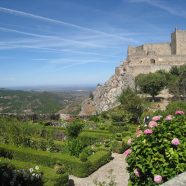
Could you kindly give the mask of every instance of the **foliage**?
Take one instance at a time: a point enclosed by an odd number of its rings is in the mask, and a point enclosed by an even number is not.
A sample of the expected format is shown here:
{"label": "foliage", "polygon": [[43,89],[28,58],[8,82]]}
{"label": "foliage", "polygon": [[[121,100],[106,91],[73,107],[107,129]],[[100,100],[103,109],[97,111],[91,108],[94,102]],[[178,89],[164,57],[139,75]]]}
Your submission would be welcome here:
{"label": "foliage", "polygon": [[[51,169],[51,168],[39,165],[39,166],[28,162],[24,162],[15,160],[11,160],[0,157],[0,171],[2,171],[1,167],[7,167],[9,172],[8,173],[8,177],[3,181],[10,181],[15,173],[17,178],[16,177],[17,182],[15,182],[14,185],[19,185],[15,183],[19,182],[18,183],[22,185],[32,185],[34,186],[38,184],[39,185],[49,186],[54,185],[58,186],[62,185],[67,186],[68,184],[68,176],[66,173],[59,175],[55,173],[54,169]],[[32,173],[35,178],[39,176],[35,174],[39,174],[40,177],[37,182],[38,183],[34,182],[34,179],[32,178],[31,177]],[[2,184],[3,179],[2,178],[3,174],[0,174],[0,179]],[[23,180],[23,177],[25,180],[25,175],[27,175],[27,181]],[[4,185],[8,185],[10,184],[6,184]]]}
{"label": "foliage", "polygon": [[128,123],[132,120],[133,114],[130,112],[123,110],[118,110],[120,111],[111,112],[111,118],[113,122],[113,125],[117,125],[121,126],[119,125],[124,125]]}
{"label": "foliage", "polygon": [[55,92],[37,91],[31,91],[11,90],[2,89],[0,90],[0,94],[1,100],[0,98],[1,109],[2,107],[1,113],[10,113],[25,114],[29,114],[38,113],[36,114],[56,113],[60,110],[63,110],[63,113],[68,112],[66,113],[74,114],[72,113],[77,113],[82,100],[86,98],[88,96],[88,92],[68,91]]}
{"label": "foliage", "polygon": [[172,76],[172,78],[170,82],[169,80],[168,89],[169,87],[169,92],[175,95],[176,97],[181,98],[183,97],[184,100],[186,100],[186,65],[182,65],[184,66],[176,67],[176,66],[171,68],[170,73]]}
{"label": "foliage", "polygon": [[81,155],[80,153],[79,157],[82,162],[86,162],[88,158],[88,154],[85,152],[81,152]]}
{"label": "foliage", "polygon": [[38,186],[42,185],[42,175],[39,171],[34,168],[26,169],[17,170],[13,167],[7,164],[1,163],[0,166],[0,176],[1,184],[4,185],[16,185],[20,184],[23,185]]}
{"label": "foliage", "polygon": [[83,124],[82,123],[78,121],[75,121],[71,123],[67,126],[67,134],[69,138],[76,138],[82,130],[83,128]]}
{"label": "foliage", "polygon": [[47,152],[43,151],[35,150],[29,148],[21,147],[17,148],[16,146],[1,144],[0,145],[0,152],[5,151],[12,155],[13,159],[16,160],[22,161],[22,160],[30,162],[39,164],[45,166],[53,167],[56,164],[60,163],[64,165],[67,172],[74,175],[75,176],[81,177],[85,177],[91,174],[91,173],[110,160],[111,154],[110,152],[106,151],[99,151],[94,154],[90,155],[88,159],[90,161],[83,162],[81,161],[77,158],[73,156],[67,155],[69,154],[55,153]]}
{"label": "foliage", "polygon": [[142,74],[138,75],[135,80],[136,85],[141,91],[141,92],[149,94],[152,96],[153,100],[155,100],[155,96],[158,95],[161,90],[163,90],[167,83],[166,77],[165,77],[164,73],[156,72],[157,73]]}
{"label": "foliage", "polygon": [[84,147],[80,140],[76,139],[72,139],[72,140],[68,142],[67,147],[69,152],[71,156],[74,156],[79,157],[79,155],[82,151]]}
{"label": "foliage", "polygon": [[135,121],[138,121],[143,111],[143,99],[138,96],[135,91],[132,90],[128,87],[127,89],[123,91],[119,98],[120,104],[121,102],[121,107],[132,115],[132,119]]}
{"label": "foliage", "polygon": [[166,112],[171,114],[175,113],[176,110],[183,110],[186,114],[186,102],[180,101],[172,101],[174,102],[170,102],[166,109]]}
{"label": "foliage", "polygon": [[[174,116],[169,116],[158,121],[157,120],[158,116],[152,120],[159,122],[157,123],[152,122],[148,125],[148,129],[142,125],[141,129],[144,130],[144,134],[139,133],[137,137],[132,140],[131,148],[123,153],[127,156],[128,170],[130,174],[130,181],[131,185],[147,185],[152,186],[157,184],[157,176],[163,180],[159,179],[161,183],[166,181],[170,179],[180,173],[184,172],[186,169],[186,133],[185,135],[186,127],[186,118],[183,114],[183,112],[178,112],[182,114]],[[150,128],[153,124],[154,128]]]}

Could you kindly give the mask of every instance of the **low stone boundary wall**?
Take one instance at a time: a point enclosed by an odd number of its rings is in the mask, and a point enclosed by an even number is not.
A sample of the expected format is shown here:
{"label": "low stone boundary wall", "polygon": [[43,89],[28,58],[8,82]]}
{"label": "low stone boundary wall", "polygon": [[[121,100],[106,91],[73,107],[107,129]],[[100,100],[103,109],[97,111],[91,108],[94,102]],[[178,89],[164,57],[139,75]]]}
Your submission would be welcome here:
{"label": "low stone boundary wall", "polygon": [[186,172],[183,173],[168,181],[161,185],[162,186],[186,186]]}

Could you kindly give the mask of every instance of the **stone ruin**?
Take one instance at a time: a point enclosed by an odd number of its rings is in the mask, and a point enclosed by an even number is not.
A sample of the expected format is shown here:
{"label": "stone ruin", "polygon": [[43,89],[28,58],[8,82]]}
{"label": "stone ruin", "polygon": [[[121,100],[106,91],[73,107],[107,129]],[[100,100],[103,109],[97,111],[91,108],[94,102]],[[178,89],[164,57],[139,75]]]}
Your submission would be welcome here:
{"label": "stone ruin", "polygon": [[128,87],[134,88],[134,81],[136,76],[140,74],[146,74],[151,72],[155,72],[158,70],[162,70],[169,71],[172,66],[178,66],[186,64],[186,30],[179,30],[175,29],[175,30],[171,35],[171,42],[164,43],[150,44],[146,44],[139,46],[135,47],[131,46],[128,47],[128,53],[127,58],[120,66],[115,68],[115,74],[103,85],[98,85],[96,89],[92,94],[91,98],[87,98],[87,99],[83,101],[80,114],[78,115],[92,115],[100,113],[104,111],[107,111],[119,105],[118,98],[124,89]]}

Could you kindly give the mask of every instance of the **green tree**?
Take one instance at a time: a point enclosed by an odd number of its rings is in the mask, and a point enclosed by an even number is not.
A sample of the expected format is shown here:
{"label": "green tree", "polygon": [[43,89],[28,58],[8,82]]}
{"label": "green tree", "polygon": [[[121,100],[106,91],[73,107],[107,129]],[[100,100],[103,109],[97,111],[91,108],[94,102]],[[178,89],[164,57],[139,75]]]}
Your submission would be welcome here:
{"label": "green tree", "polygon": [[83,124],[79,121],[74,121],[74,122],[69,124],[67,127],[67,133],[68,137],[72,138],[76,138],[82,130],[83,128]]}
{"label": "green tree", "polygon": [[132,114],[132,116],[133,120],[138,122],[140,117],[143,112],[144,107],[143,106],[143,102],[144,100],[137,95],[137,93],[128,87],[127,89],[123,91],[119,98],[120,104],[121,102],[121,107],[124,107],[122,108]]}
{"label": "green tree", "polygon": [[167,82],[165,74],[158,72],[154,73],[144,74],[141,74],[137,76],[135,81],[137,89],[138,87],[142,93],[150,94],[152,96],[153,100],[155,100],[155,96],[158,95],[160,91],[164,89],[167,84]]}
{"label": "green tree", "polygon": [[168,83],[169,92],[173,94],[178,98],[180,98],[186,100],[186,65],[182,65],[184,66],[176,67],[172,67],[170,71],[171,76],[171,80]]}

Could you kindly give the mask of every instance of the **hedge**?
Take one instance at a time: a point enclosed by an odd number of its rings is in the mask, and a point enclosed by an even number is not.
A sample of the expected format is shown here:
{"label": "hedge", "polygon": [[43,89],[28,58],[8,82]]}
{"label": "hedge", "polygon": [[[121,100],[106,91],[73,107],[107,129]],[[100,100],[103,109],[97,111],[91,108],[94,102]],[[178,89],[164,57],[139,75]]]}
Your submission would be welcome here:
{"label": "hedge", "polygon": [[88,131],[84,131],[82,132],[81,132],[79,136],[77,137],[85,143],[89,145],[92,144],[93,144],[98,141],[102,141],[103,140],[112,138],[113,136],[111,133],[105,132]]}
{"label": "hedge", "polygon": [[55,140],[59,140],[63,139],[65,135],[65,131],[64,128],[56,127],[44,126],[40,124],[33,123],[28,121],[29,122],[21,122],[17,120],[13,119],[1,118],[0,116],[0,131],[2,131],[4,133],[12,134],[16,135],[16,134],[29,136],[36,137],[50,138]]}
{"label": "hedge", "polygon": [[103,151],[99,151],[92,155],[88,157],[88,159],[91,163],[92,164],[91,169],[92,172],[96,170],[100,167],[105,164],[111,160],[111,152],[109,151],[105,151],[101,150]]}
{"label": "hedge", "polygon": [[[46,166],[53,167],[56,163],[60,162],[61,163],[65,166],[67,172],[73,175],[80,177],[85,177],[89,175],[98,168],[104,163],[108,162],[109,159],[111,155],[109,151],[105,153],[105,151],[98,152],[93,155],[90,156],[90,160],[85,162],[80,161],[79,159],[73,156],[71,156],[67,154],[58,153],[54,153],[43,151],[35,150],[28,148],[18,147],[10,145],[2,144],[0,144],[0,156],[6,156],[8,153],[8,157],[18,160],[23,161],[23,160],[28,161]],[[96,160],[94,163],[94,155]],[[93,164],[96,162],[96,165]]]}
{"label": "hedge", "polygon": [[[67,173],[61,174],[57,174],[54,169],[51,169],[51,168],[39,165],[39,172],[40,170],[43,174],[42,178],[43,184],[45,186],[66,186],[68,185],[68,181],[69,179]],[[13,167],[11,168],[18,170],[23,169],[27,169],[37,166],[33,164],[32,163],[19,161],[15,160],[12,160],[0,157],[0,168],[3,165],[7,165]]]}

